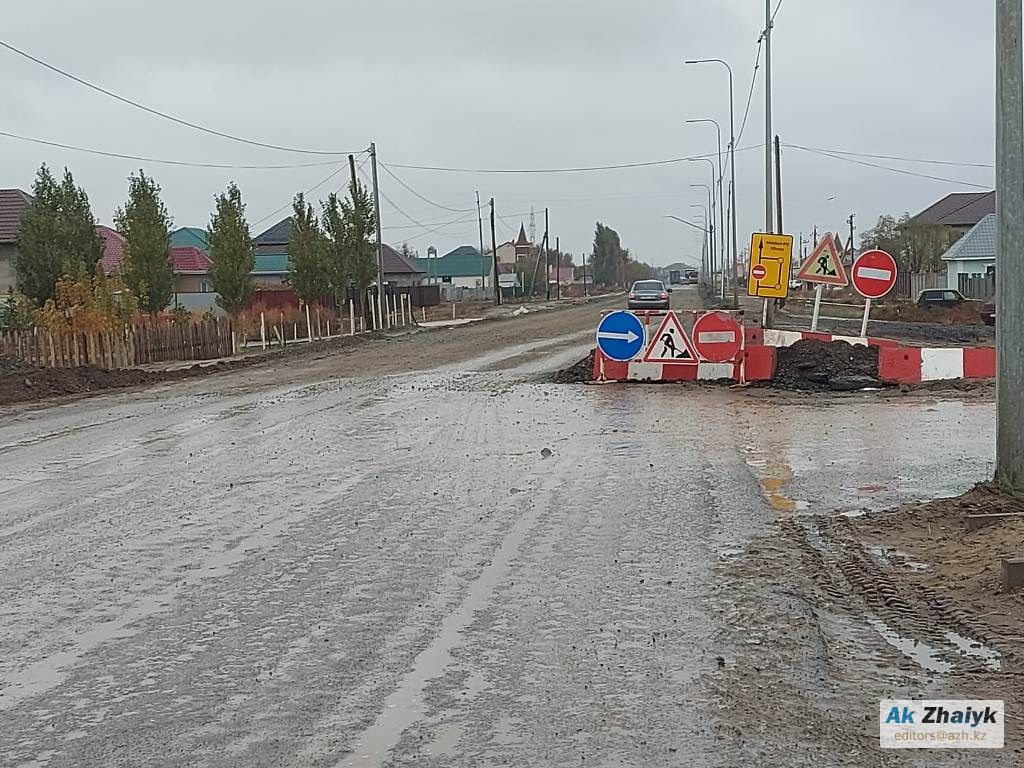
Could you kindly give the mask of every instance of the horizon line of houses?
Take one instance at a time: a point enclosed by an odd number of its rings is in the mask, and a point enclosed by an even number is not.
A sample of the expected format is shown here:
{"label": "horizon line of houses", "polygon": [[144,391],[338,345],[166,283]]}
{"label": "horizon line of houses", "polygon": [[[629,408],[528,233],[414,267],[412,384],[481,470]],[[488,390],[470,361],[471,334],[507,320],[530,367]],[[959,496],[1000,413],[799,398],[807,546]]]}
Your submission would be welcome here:
{"label": "horizon line of houses", "polygon": [[[406,257],[389,244],[382,244],[383,282],[402,287],[437,284],[444,291],[451,289],[494,290],[494,259],[490,250],[483,254],[473,245],[459,246],[439,257],[432,247],[426,258]],[[211,265],[206,229],[197,227],[182,226],[170,232],[169,258],[174,275],[174,296],[172,305],[193,309],[213,308],[215,295],[208,277]],[[258,290],[289,290],[290,259],[287,252],[293,220],[287,216],[253,238],[254,265],[251,273]],[[0,189],[0,294],[12,292],[16,282],[14,266],[20,220],[32,202],[32,196],[19,189]],[[529,242],[522,224],[519,237],[497,246],[498,284],[503,289],[522,289],[515,267],[522,259],[539,254],[540,248]],[[108,275],[116,271],[124,258],[125,238],[108,225],[96,225],[103,247],[100,265]],[[569,284],[576,280],[574,267],[561,267],[550,271],[549,280]]]}

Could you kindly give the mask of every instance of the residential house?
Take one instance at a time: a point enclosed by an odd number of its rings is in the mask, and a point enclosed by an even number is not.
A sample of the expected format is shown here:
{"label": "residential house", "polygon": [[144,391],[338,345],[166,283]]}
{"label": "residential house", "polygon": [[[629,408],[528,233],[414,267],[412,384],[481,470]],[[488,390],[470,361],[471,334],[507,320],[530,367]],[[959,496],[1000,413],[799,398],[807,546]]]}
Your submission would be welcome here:
{"label": "residential house", "polygon": [[0,189],[0,294],[5,294],[13,292],[16,282],[16,278],[14,266],[16,254],[17,235],[22,217],[32,201],[31,195],[19,189]]}
{"label": "residential house", "polygon": [[[181,242],[185,236],[174,237],[183,230],[177,230],[171,236],[171,247],[168,253],[175,279],[173,290],[177,298],[177,294],[207,293],[211,291],[208,275],[212,264],[206,253],[196,245],[174,245],[176,240]],[[103,254],[99,264],[106,274],[112,274],[120,267],[124,258],[126,246],[125,238],[113,228],[100,224],[96,229],[103,243]]]}
{"label": "residential house", "polygon": [[[280,221],[253,239],[255,259],[253,274],[258,288],[279,288],[287,286],[287,279],[290,269],[290,261],[287,251],[293,220],[289,217]],[[400,286],[417,286],[425,276],[418,266],[387,244],[383,244],[382,253],[384,282]]]}
{"label": "residential house", "polygon": [[[425,282],[431,284],[438,283],[456,288],[482,288],[488,285],[493,286],[493,258],[489,255],[482,255],[478,249],[470,245],[463,245],[438,258],[417,259],[417,268],[425,275]],[[510,273],[514,271],[512,264],[498,264],[502,274],[506,268]]]}
{"label": "residential house", "polygon": [[958,240],[941,256],[941,260],[946,264],[947,288],[960,290],[965,278],[985,278],[995,273],[996,265],[996,251],[997,217],[995,213],[990,213],[984,217],[962,237]]}
{"label": "residential house", "polygon": [[175,230],[170,233],[171,248],[182,247],[196,247],[208,256],[209,254],[209,247],[206,229],[193,227],[182,227]]}
{"label": "residential house", "polygon": [[916,222],[941,225],[950,230],[954,239],[959,238],[979,223],[988,215],[995,213],[995,192],[983,192],[951,193],[913,217]]}
{"label": "residential house", "polygon": [[[497,261],[499,265],[517,265],[523,260],[536,255],[540,249],[531,243],[525,231],[525,226],[521,224],[520,232],[517,238],[497,245]],[[490,257],[495,249],[486,250],[486,257]]]}

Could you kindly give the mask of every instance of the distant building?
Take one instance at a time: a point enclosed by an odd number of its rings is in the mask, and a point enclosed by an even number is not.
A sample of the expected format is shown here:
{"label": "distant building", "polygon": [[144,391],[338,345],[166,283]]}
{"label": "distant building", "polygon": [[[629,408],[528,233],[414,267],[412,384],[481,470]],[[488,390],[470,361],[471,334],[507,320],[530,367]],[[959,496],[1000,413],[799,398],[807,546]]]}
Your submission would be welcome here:
{"label": "distant building", "polygon": [[[470,245],[463,245],[438,258],[417,259],[417,267],[424,275],[424,282],[428,284],[437,284],[463,288],[493,288],[493,261],[491,255],[482,255],[478,249]],[[512,265],[499,262],[499,268],[512,270]]]}
{"label": "distant building", "polygon": [[[207,293],[211,291],[209,273],[212,263],[204,251],[193,245],[174,245],[176,238],[172,235],[170,248],[168,254],[174,276],[174,294],[193,293]],[[103,254],[100,261],[100,266],[107,275],[117,272],[123,261],[126,248],[125,238],[113,228],[100,224],[96,229],[103,245]],[[172,305],[177,303],[172,297]]]}
{"label": "distant building", "polygon": [[22,217],[32,203],[32,196],[22,190],[21,189],[0,189],[0,294],[12,293],[17,281],[14,267],[16,256],[17,235]]}
{"label": "distant building", "polygon": [[992,213],[987,215],[946,251],[940,258],[946,264],[947,288],[956,290],[960,289],[961,275],[978,278],[994,274],[996,269],[996,240],[998,220],[996,214]]}
{"label": "distant building", "polygon": [[950,230],[954,237],[960,237],[982,221],[987,216],[995,213],[995,192],[951,193],[913,217],[913,220],[922,223],[940,225]]}

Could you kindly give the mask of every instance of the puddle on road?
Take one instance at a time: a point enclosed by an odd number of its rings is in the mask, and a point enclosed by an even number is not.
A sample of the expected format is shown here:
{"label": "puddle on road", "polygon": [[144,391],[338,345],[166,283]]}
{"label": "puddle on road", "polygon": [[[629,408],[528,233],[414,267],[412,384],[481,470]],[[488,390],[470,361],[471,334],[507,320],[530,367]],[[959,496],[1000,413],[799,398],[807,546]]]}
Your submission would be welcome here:
{"label": "puddle on road", "polygon": [[926,670],[944,674],[952,672],[955,665],[943,659],[943,655],[955,650],[958,656],[981,661],[988,670],[998,672],[1002,670],[1001,659],[999,652],[975,640],[963,636],[951,630],[946,630],[943,635],[949,645],[946,649],[924,643],[915,639],[902,636],[882,621],[877,619],[869,619],[868,624],[883,637],[887,643]]}
{"label": "puddle on road", "polygon": [[961,655],[980,660],[990,671],[999,672],[1002,668],[999,652],[985,646],[979,642],[963,636],[949,629],[945,634],[948,641],[958,650]]}
{"label": "puddle on road", "polygon": [[941,659],[939,649],[912,638],[905,638],[879,619],[870,619],[867,623],[891,646],[926,670],[938,673],[950,673],[953,669],[953,664]]}

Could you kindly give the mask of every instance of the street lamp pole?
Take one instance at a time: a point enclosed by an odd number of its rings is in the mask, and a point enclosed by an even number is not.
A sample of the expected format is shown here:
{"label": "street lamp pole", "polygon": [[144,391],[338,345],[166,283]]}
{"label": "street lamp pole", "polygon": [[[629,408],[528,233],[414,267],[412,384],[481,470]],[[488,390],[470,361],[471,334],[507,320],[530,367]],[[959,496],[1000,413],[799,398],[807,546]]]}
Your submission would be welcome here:
{"label": "street lamp pole", "polygon": [[730,187],[731,232],[732,242],[732,262],[733,304],[734,308],[738,308],[738,291],[739,279],[737,267],[738,247],[736,216],[736,202],[735,153],[736,145],[735,122],[734,81],[732,68],[725,60],[713,58],[709,59],[688,60],[684,63],[689,64],[716,63],[725,67],[729,76],[730,137],[729,147],[731,180]]}
{"label": "street lamp pole", "polygon": [[725,218],[726,206],[723,193],[722,137],[720,124],[715,120],[710,118],[686,120],[687,123],[709,123],[715,126],[718,139],[718,176],[717,180],[719,221],[719,240],[720,267],[722,274],[721,298],[724,302],[726,296],[726,267],[728,263],[728,238],[726,232]]}
{"label": "street lamp pole", "polygon": [[[710,241],[709,222],[711,221],[708,207],[702,203],[693,203],[689,207],[696,209],[702,213],[703,217],[704,226],[699,228],[703,233],[702,254],[702,258],[707,260],[710,269],[705,271],[705,281],[710,270],[713,286],[713,256],[710,250]],[[695,186],[707,186],[705,185],[692,185]]]}
{"label": "street lamp pole", "polygon": [[716,259],[715,252],[715,230],[714,223],[715,217],[714,186],[714,163],[708,159],[703,159],[711,165],[711,185],[703,184],[691,184],[690,187],[700,187],[706,189],[708,193],[709,207],[709,216],[707,223],[709,231],[711,260],[712,264],[711,272],[712,284],[712,290],[715,291],[715,272],[716,266],[721,266]]}

